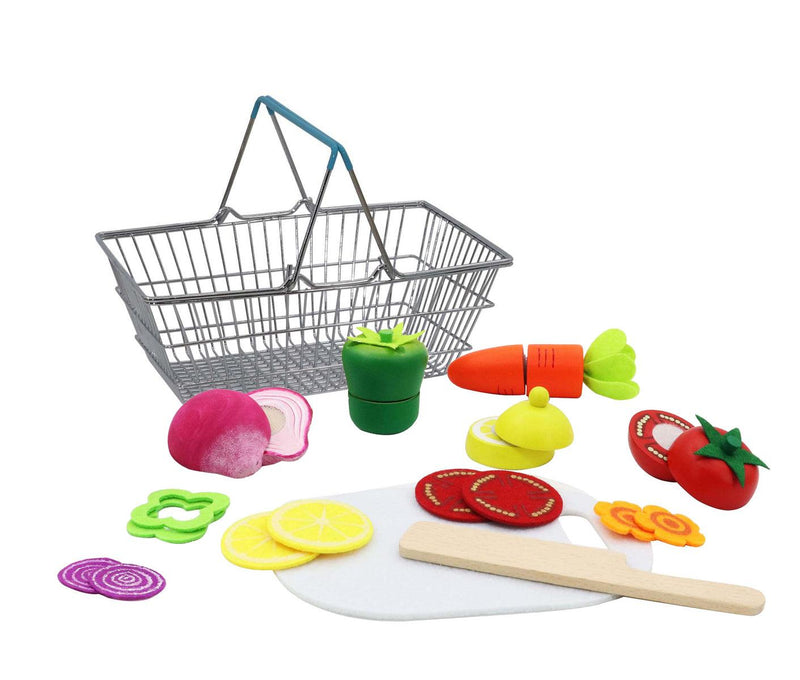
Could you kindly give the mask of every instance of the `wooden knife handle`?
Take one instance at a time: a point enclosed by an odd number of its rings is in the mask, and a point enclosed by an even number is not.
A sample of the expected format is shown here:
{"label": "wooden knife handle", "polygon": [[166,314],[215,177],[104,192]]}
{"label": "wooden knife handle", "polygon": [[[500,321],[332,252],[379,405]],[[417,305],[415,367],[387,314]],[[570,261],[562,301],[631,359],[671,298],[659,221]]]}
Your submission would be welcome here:
{"label": "wooden knife handle", "polygon": [[628,567],[624,554],[603,549],[541,540],[470,527],[433,522],[418,522],[411,526],[400,540],[400,554],[405,558],[475,571],[678,605],[737,614],[754,615],[762,611],[765,601],[762,593],[749,587],[656,574]]}

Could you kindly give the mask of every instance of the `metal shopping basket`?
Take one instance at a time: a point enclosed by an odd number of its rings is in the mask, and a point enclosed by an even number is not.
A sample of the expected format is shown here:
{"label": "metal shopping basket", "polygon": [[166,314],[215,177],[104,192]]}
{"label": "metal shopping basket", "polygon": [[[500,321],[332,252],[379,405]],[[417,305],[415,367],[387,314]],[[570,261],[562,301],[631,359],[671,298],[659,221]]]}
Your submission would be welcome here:
{"label": "metal shopping basket", "polygon": [[[270,97],[260,97],[256,102],[219,209],[214,217],[205,221],[98,233],[96,239],[109,259],[122,298],[135,327],[136,337],[151,362],[182,401],[204,390],[221,387],[245,391],[267,386],[283,386],[307,395],[346,388],[341,362],[341,347],[358,326],[387,327],[402,322],[408,334],[425,329],[424,340],[430,355],[425,377],[442,375],[451,361],[472,347],[467,342],[481,311],[493,304],[487,299],[498,269],[512,265],[512,258],[500,248],[425,201],[367,205],[345,147]],[[261,104],[267,109],[300,193],[300,199],[290,210],[245,216],[226,205]],[[316,200],[309,199],[290,153],[276,113],[330,148],[330,157]],[[330,175],[339,156],[349,173],[360,204],[340,207],[321,206]]]}

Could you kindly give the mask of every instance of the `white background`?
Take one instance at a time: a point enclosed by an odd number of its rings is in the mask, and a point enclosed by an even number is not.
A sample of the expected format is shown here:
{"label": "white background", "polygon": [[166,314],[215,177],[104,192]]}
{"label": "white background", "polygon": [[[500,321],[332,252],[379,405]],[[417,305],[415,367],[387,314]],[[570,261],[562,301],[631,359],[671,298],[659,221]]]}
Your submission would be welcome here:
{"label": "white background", "polygon": [[[4,416],[2,666],[6,677],[342,677],[675,677],[751,677],[769,663],[790,660],[796,632],[797,456],[797,258],[799,129],[797,7],[791,2],[685,2],[437,3],[389,3],[149,3],[19,3],[2,11],[2,248]],[[208,218],[216,211],[254,99],[269,93],[346,144],[369,201],[427,199],[510,251],[516,264],[499,273],[492,299],[471,340],[476,347],[533,342],[589,343],[605,327],[624,327],[638,354],[640,397],[615,403],[593,394],[559,404],[572,421],[577,438],[540,473],[583,489],[599,499],[659,504],[696,519],[708,540],[699,550],[655,544],[655,571],[754,586],[767,595],[763,614],[749,618],[628,600],[573,611],[405,623],[353,620],[314,608],[290,595],[271,574],[234,568],[218,552],[220,533],[235,519],[292,500],[411,482],[433,469],[469,465],[461,444],[469,422],[503,410],[516,399],[460,391],[442,377],[424,383],[422,416],[410,431],[387,439],[359,433],[349,421],[343,392],[309,397],[316,414],[307,456],[238,481],[184,470],[166,452],[166,431],[178,402],[143,356],[94,235],[97,231]],[[732,513],[715,510],[639,470],[627,450],[626,429],[631,414],[643,408],[665,409],[690,418],[697,412],[723,428],[740,427],[749,446],[770,465],[751,504]],[[126,535],[127,514],[154,489],[171,486],[228,493],[230,512],[199,541],[182,547]],[[66,590],[54,578],[65,563],[98,554],[152,566],[168,577],[167,590],[146,603],[121,603]],[[283,161],[265,149],[240,187],[241,209],[285,209],[295,200]],[[257,173],[274,160],[277,180],[269,184]]]}

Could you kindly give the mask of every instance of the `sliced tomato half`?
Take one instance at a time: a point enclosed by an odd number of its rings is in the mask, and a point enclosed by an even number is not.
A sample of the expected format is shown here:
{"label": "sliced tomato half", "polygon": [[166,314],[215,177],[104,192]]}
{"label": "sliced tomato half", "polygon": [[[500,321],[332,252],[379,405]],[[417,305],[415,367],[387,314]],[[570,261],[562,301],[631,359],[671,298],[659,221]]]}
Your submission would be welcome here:
{"label": "sliced tomato half", "polygon": [[693,427],[687,420],[663,410],[646,410],[636,413],[631,419],[628,431],[629,446],[633,456],[640,467],[652,476],[662,480],[674,482],[675,478],[669,468],[668,464],[669,450],[674,442],[679,436]]}

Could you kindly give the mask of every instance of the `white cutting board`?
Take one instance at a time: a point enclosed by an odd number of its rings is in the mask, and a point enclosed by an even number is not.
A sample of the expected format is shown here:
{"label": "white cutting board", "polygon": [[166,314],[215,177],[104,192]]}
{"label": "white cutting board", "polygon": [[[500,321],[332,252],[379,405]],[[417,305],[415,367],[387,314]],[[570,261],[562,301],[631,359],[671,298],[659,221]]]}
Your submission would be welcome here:
{"label": "white cutting board", "polygon": [[[399,539],[412,523],[419,521],[441,521],[425,511],[416,502],[413,485],[404,485],[335,496],[330,498],[353,505],[369,516],[374,526],[374,537],[366,547],[352,553],[340,555],[323,555],[300,567],[275,572],[276,576],[290,592],[313,605],[339,614],[370,619],[393,620],[414,620],[558,610],[592,605],[610,601],[617,596],[487,574],[404,559],[399,554]],[[650,571],[652,567],[652,549],[650,544],[617,535],[603,527],[593,510],[595,500],[578,489],[548,480],[561,494],[564,504],[562,515],[577,515],[587,519],[609,549],[625,553],[629,567]],[[565,543],[571,542],[557,520],[544,526],[528,529],[508,528],[489,522],[472,526]]]}

